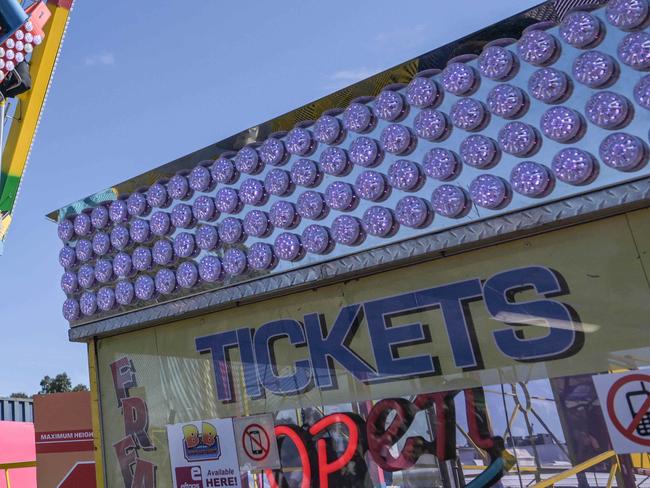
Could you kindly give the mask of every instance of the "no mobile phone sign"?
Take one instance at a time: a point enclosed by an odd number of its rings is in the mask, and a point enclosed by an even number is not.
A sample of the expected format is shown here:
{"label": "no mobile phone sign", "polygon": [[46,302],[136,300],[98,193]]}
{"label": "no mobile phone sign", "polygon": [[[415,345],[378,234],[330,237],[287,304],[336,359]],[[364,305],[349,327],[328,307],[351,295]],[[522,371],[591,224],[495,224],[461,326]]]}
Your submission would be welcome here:
{"label": "no mobile phone sign", "polygon": [[274,431],[274,422],[272,414],[238,418],[234,419],[234,425],[238,456],[241,471],[246,471],[264,469],[277,469],[281,467],[279,457],[277,442]]}
{"label": "no mobile phone sign", "polygon": [[625,373],[593,376],[593,379],[604,414],[613,448],[618,453],[633,453],[650,452],[650,372],[638,371],[632,371]]}

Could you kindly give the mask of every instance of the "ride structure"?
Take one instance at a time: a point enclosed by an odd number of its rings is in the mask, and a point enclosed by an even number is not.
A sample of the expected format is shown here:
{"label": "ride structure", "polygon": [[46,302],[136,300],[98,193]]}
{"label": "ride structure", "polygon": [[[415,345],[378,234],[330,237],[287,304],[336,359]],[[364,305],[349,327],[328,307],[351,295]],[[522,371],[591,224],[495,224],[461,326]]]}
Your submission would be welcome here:
{"label": "ride structure", "polygon": [[0,158],[1,163],[0,184],[0,255],[10,225],[21,182],[38,126],[64,37],[74,0],[46,0],[32,1],[0,0],[0,114],[2,121],[0,128]]}

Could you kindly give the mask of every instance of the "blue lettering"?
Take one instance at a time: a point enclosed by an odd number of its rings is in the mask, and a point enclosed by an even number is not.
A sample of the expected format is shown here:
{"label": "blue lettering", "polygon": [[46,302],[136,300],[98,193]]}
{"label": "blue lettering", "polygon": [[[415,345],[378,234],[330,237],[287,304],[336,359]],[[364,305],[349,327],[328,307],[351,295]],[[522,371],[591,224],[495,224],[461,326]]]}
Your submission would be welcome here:
{"label": "blue lettering", "polygon": [[532,288],[539,294],[545,296],[564,292],[563,288],[554,272],[547,268],[535,266],[506,271],[495,275],[486,281],[483,288],[485,304],[490,315],[497,320],[520,326],[539,325],[548,328],[548,333],[542,337],[526,339],[522,329],[505,328],[493,332],[497,347],[510,358],[523,361],[560,358],[580,346],[583,338],[582,333],[577,331],[570,310],[562,303],[552,300],[538,300],[523,302],[514,302],[514,296],[517,292]]}
{"label": "blue lettering", "polygon": [[262,397],[264,393],[261,387],[257,372],[257,367],[254,355],[253,340],[253,330],[248,328],[242,328],[237,330],[237,336],[239,347],[247,395],[253,399]]}
{"label": "blue lettering", "polygon": [[195,343],[197,351],[201,353],[211,353],[218,399],[225,402],[232,401],[234,396],[234,389],[231,372],[230,363],[227,352],[227,349],[238,345],[237,332],[234,330],[196,338]]}
{"label": "blue lettering", "polygon": [[336,388],[333,360],[335,360],[357,379],[364,382],[376,376],[376,372],[361,358],[346,345],[354,334],[360,323],[359,313],[361,309],[360,305],[356,304],[347,306],[341,309],[328,334],[324,319],[318,312],[303,316],[313,372],[316,384],[321,389],[327,389]]}
{"label": "blue lettering", "polygon": [[274,352],[274,342],[280,338],[287,337],[291,345],[298,346],[305,345],[305,335],[301,324],[295,320],[281,319],[264,324],[254,333],[254,348],[257,361],[258,373],[264,387],[273,393],[279,395],[287,395],[299,393],[308,388],[311,382],[311,367],[308,359],[296,361],[294,365],[294,372],[282,375],[278,372]]}
{"label": "blue lettering", "polygon": [[465,312],[464,308],[465,302],[482,297],[481,283],[479,279],[473,279],[415,292],[415,299],[418,304],[437,305],[441,309],[455,364],[459,368],[473,368],[479,366],[479,361],[477,354],[478,347],[475,343],[473,327],[468,324],[469,316]]}
{"label": "blue lettering", "polygon": [[364,309],[368,326],[371,343],[379,375],[382,380],[395,376],[411,377],[437,373],[433,358],[428,355],[422,355],[400,359],[398,349],[401,346],[411,345],[430,341],[421,323],[415,323],[397,326],[393,326],[389,323],[392,317],[411,311],[424,308],[425,304],[419,303],[416,293],[407,293],[402,295],[371,301],[364,303]]}

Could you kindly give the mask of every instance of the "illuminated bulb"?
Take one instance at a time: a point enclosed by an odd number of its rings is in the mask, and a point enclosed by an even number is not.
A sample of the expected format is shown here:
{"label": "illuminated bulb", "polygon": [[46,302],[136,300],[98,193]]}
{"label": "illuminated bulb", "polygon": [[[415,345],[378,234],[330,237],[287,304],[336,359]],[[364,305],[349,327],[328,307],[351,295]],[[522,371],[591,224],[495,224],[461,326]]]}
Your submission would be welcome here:
{"label": "illuminated bulb", "polygon": [[13,71],[15,67],[15,65],[13,61],[7,61],[5,65],[6,70],[9,71]]}
{"label": "illuminated bulb", "polygon": [[32,43],[34,39],[34,35],[29,32],[27,32],[24,39],[26,43]]}
{"label": "illuminated bulb", "polygon": [[17,41],[15,46],[15,50],[18,51],[23,51],[24,49],[24,43],[21,41]]}
{"label": "illuminated bulb", "polygon": [[31,21],[27,21],[23,27],[26,32],[29,33],[33,30],[33,25]]}
{"label": "illuminated bulb", "polygon": [[39,45],[41,44],[43,39],[42,36],[38,35],[35,35],[33,38],[33,44],[35,45]]}
{"label": "illuminated bulb", "polygon": [[0,72],[0,82],[4,80],[5,76],[4,73]]}
{"label": "illuminated bulb", "polygon": [[15,55],[15,61],[18,63],[23,62],[25,58],[23,53],[19,52],[18,51]]}
{"label": "illuminated bulb", "polygon": [[9,38],[5,43],[8,49],[13,49],[15,46],[15,42],[13,38]]}
{"label": "illuminated bulb", "polygon": [[13,50],[9,49],[10,50],[7,50],[5,54],[5,58],[9,60],[13,60],[15,58],[15,54]]}
{"label": "illuminated bulb", "polygon": [[24,33],[22,30],[17,30],[15,34],[15,38],[18,40],[20,40],[24,39],[25,34]]}
{"label": "illuminated bulb", "polygon": [[29,53],[33,52],[33,48],[32,44],[28,43],[27,42],[24,46],[24,48],[25,52],[29,54]]}
{"label": "illuminated bulb", "polygon": [[5,49],[2,47],[0,47],[0,57],[4,57],[5,53]]}
{"label": "illuminated bulb", "polygon": [[0,59],[0,69],[1,69],[5,67],[5,63],[4,60]]}

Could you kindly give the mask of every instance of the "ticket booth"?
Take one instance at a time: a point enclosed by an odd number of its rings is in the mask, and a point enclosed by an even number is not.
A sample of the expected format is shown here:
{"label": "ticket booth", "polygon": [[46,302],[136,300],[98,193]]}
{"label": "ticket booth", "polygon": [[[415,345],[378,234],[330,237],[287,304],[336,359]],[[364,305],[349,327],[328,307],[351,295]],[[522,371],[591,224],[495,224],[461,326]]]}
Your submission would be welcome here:
{"label": "ticket booth", "polygon": [[[649,367],[650,169],[648,162],[650,115],[650,61],[647,2],[628,0],[586,7],[584,2],[546,3],[258,126],[58,210],[54,215],[63,244],[60,256],[70,340],[88,342],[93,399],[98,487],[244,486],[263,487],[598,486],[639,486],[650,470],[644,451],[617,453],[608,434],[607,419],[592,377]],[[215,424],[270,413],[280,465],[247,470],[237,465],[216,481],[191,465],[180,480],[169,446],[197,449],[216,457],[233,455],[238,441]],[[644,440],[647,386],[642,379],[630,399],[631,436]],[[188,424],[181,438],[170,438],[169,425]],[[265,441],[249,436],[261,456],[267,451]]]}

